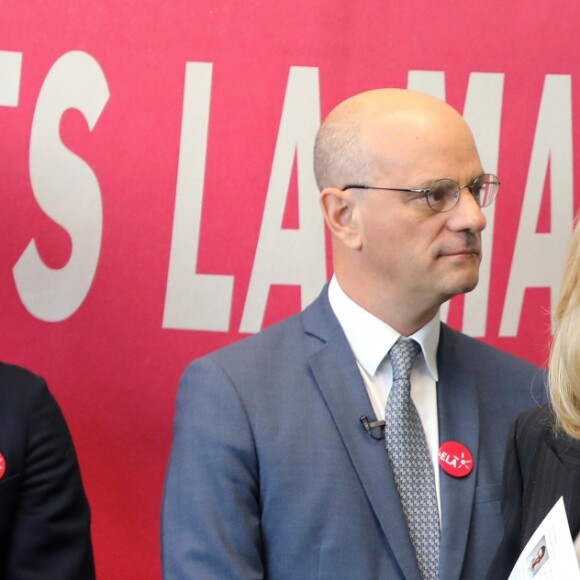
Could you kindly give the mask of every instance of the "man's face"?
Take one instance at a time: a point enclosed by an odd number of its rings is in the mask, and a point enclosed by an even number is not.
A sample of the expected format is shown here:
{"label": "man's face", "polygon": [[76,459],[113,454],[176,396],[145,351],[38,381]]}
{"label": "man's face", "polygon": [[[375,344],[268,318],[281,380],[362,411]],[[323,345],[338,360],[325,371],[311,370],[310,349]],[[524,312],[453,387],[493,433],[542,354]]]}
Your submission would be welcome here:
{"label": "man's face", "polygon": [[[435,213],[428,205],[425,199],[410,193],[374,190],[357,191],[357,208],[361,234],[361,257],[372,284],[392,303],[415,309],[427,309],[437,307],[452,296],[472,290],[477,285],[481,253],[481,232],[486,224],[484,215],[468,189],[462,189],[457,206],[444,213]],[[412,133],[397,140],[401,150],[394,157],[392,149],[385,150],[385,158],[389,160],[388,168],[377,171],[369,185],[406,188],[425,188],[435,179],[447,178],[455,180],[462,186],[470,183],[484,172],[467,128],[459,126],[442,127],[440,132],[435,131]],[[379,138],[374,146],[378,159],[382,155]]]}

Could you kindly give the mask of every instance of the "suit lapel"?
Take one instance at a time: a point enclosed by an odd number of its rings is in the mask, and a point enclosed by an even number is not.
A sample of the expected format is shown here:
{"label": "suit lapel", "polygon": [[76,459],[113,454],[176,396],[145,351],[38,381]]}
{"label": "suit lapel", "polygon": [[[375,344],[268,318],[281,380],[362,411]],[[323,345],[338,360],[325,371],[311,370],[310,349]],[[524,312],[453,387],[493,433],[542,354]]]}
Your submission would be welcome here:
{"label": "suit lapel", "polygon": [[439,437],[441,444],[447,441],[456,441],[467,447],[473,456],[474,469],[466,478],[457,478],[450,476],[440,469],[440,491],[443,517],[440,548],[440,577],[447,579],[459,579],[463,564],[471,519],[478,465],[479,429],[478,401],[475,380],[469,369],[469,364],[461,354],[461,345],[455,334],[443,324],[438,351],[438,368],[439,378],[437,398],[438,402]]}
{"label": "suit lapel", "polygon": [[324,399],[356,472],[396,559],[405,577],[412,578],[421,576],[418,567],[406,524],[394,478],[387,457],[383,439],[377,441],[365,432],[360,422],[361,415],[375,416],[354,357],[344,334],[329,305],[325,294],[303,313],[306,332],[324,341],[310,356],[310,367],[317,385]]}

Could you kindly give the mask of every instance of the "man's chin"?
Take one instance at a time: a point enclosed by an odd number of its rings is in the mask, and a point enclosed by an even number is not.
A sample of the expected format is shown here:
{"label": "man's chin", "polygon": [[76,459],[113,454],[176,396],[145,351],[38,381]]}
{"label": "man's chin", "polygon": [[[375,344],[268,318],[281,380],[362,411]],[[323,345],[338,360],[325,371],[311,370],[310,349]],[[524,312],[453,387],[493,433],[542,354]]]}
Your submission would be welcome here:
{"label": "man's chin", "polygon": [[466,284],[460,292],[461,293],[468,293],[475,289],[477,285],[478,281],[478,276],[477,278],[469,283]]}
{"label": "man's chin", "polygon": [[466,277],[461,280],[457,280],[452,283],[448,288],[446,294],[448,299],[461,294],[465,294],[470,292],[476,288],[479,278],[478,274],[473,276]]}

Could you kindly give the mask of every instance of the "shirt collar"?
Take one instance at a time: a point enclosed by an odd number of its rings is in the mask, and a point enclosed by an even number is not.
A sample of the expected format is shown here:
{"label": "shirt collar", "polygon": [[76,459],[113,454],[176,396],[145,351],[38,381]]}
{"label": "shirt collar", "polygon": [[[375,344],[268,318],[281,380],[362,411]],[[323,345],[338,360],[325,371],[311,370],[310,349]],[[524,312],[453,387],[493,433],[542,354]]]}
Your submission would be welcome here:
{"label": "shirt collar", "polygon": [[[330,305],[340,324],[352,349],[356,359],[369,375],[374,376],[379,366],[391,348],[401,335],[387,324],[364,309],[347,296],[340,286],[334,275],[329,284],[328,294]],[[438,382],[437,357],[436,357],[440,331],[439,312],[431,320],[410,337],[417,341],[421,347],[427,368],[434,381]]]}

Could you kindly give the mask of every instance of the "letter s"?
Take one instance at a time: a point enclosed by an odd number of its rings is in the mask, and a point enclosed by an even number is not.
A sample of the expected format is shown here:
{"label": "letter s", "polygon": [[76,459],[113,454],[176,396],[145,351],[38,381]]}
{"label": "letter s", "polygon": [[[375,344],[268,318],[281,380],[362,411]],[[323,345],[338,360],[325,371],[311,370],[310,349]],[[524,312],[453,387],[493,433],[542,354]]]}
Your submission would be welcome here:
{"label": "letter s", "polygon": [[65,146],[59,133],[61,119],[66,110],[73,108],[81,111],[91,131],[109,98],[108,84],[99,63],[90,55],[80,51],[72,51],[59,58],[48,73],[39,94],[32,124],[30,144],[30,173],[32,188],[38,204],[49,217],[66,230],[71,239],[72,249],[68,263],[58,270],[47,266],[40,257],[34,238],[28,245],[14,267],[13,272],[18,292],[23,304],[32,315],[44,321],[57,322],[70,317],[82,304],[92,284],[98,263],[102,237],[102,210],[101,191],[97,178],[88,164]]}

